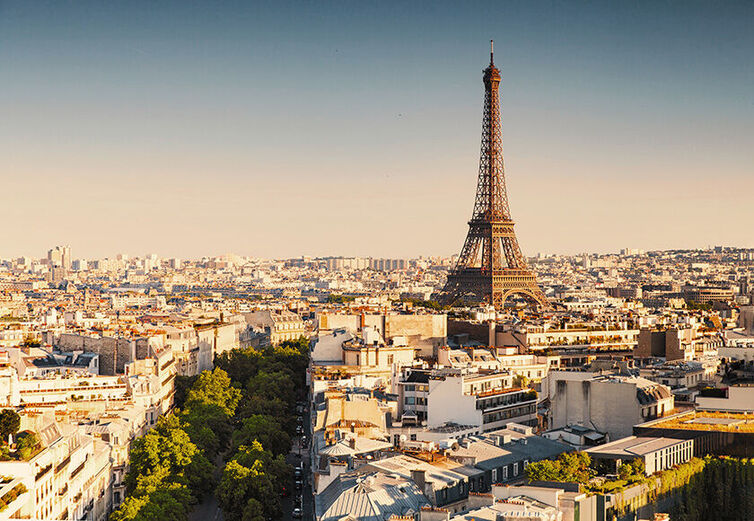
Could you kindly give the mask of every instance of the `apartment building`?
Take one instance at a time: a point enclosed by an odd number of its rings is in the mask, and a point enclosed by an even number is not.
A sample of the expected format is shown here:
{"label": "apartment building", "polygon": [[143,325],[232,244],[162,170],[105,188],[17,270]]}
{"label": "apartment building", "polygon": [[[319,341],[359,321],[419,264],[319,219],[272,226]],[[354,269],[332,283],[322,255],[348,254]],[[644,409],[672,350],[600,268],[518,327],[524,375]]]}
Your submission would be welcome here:
{"label": "apartment building", "polygon": [[542,386],[543,399],[549,400],[549,408],[545,420],[548,429],[556,429],[576,424],[605,433],[613,440],[632,435],[633,426],[671,413],[675,406],[674,397],[667,386],[639,377],[614,374],[605,374],[582,371],[551,371]]}
{"label": "apartment building", "polygon": [[8,505],[2,515],[9,518],[64,519],[84,519],[94,521],[105,520],[112,507],[110,450],[107,445],[71,426],[49,421],[40,427],[39,419],[23,417],[22,427],[29,426],[35,430],[40,440],[40,447],[28,460],[0,461],[0,475],[13,477],[3,488],[22,484],[26,491]]}
{"label": "apartment building", "polygon": [[591,456],[594,466],[604,473],[615,474],[623,463],[629,463],[637,459],[643,462],[646,476],[686,462],[692,458],[694,453],[693,440],[658,437],[643,437],[629,436],[587,450],[586,452]]}
{"label": "apartment building", "polygon": [[255,330],[268,331],[270,335],[270,341],[274,346],[288,340],[296,340],[302,336],[309,336],[304,322],[298,315],[287,310],[276,311],[274,310],[262,310],[244,314],[247,324]]}
{"label": "apartment building", "polygon": [[536,409],[537,395],[532,389],[514,387],[514,376],[508,372],[475,372],[451,369],[433,370],[426,370],[407,368],[397,383],[399,414],[404,425],[412,421],[433,428],[449,423],[481,427],[483,431],[494,430],[503,427],[506,423],[513,422],[529,425],[536,425],[537,419]]}

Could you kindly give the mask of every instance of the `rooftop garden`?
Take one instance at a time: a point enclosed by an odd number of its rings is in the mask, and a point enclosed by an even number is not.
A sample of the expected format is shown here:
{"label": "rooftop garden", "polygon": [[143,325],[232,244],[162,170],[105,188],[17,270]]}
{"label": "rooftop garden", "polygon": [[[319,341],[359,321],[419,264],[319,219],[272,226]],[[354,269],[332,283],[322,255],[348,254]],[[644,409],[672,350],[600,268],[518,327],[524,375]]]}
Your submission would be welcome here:
{"label": "rooftop garden", "polygon": [[0,498],[0,512],[7,508],[8,505],[21,495],[27,491],[27,489],[23,483],[19,483],[1,497]]}
{"label": "rooftop garden", "polygon": [[[20,426],[20,417],[13,409],[5,409],[0,412],[0,461],[18,460],[23,461],[27,461],[41,450],[41,444],[39,438],[34,432],[26,430],[18,433]],[[15,443],[9,444],[10,439],[14,439]]]}
{"label": "rooftop garden", "polygon": [[662,494],[678,486],[682,486],[688,483],[692,475],[703,470],[706,461],[694,458],[688,462],[650,476],[645,476],[645,469],[643,461],[639,458],[621,465],[618,469],[618,474],[600,475],[597,469],[593,468],[591,457],[585,452],[561,453],[556,460],[542,460],[528,465],[526,469],[526,477],[529,482],[538,481],[550,481],[555,482],[578,483],[582,485],[585,492],[595,494],[608,494],[619,493],[631,487],[642,484],[646,485],[652,494]]}
{"label": "rooftop garden", "polygon": [[754,414],[722,412],[704,411],[695,411],[697,412],[674,416],[653,424],[652,427],[675,429],[709,431],[738,432],[744,432],[749,433],[754,432]]}

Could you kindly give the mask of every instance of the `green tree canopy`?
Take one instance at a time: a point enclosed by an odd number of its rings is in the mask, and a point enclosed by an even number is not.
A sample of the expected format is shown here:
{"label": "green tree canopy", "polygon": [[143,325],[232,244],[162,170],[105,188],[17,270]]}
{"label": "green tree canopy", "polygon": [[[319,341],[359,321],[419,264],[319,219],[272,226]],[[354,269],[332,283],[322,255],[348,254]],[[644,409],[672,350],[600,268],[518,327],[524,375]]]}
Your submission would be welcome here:
{"label": "green tree canopy", "polygon": [[295,384],[290,375],[287,371],[282,371],[270,372],[260,371],[258,374],[250,378],[247,385],[247,392],[250,397],[257,397],[266,400],[271,400],[278,399],[291,406],[296,400],[296,391]]}
{"label": "green tree canopy", "polygon": [[12,409],[5,409],[0,412],[0,442],[7,442],[9,435],[15,435],[18,431],[20,427],[20,417],[16,411]]}
{"label": "green tree canopy", "polygon": [[184,429],[192,441],[203,451],[213,457],[228,445],[232,431],[229,417],[226,413],[227,409],[212,403],[195,401],[187,404],[187,408],[178,413]]}
{"label": "green tree canopy", "polygon": [[528,464],[526,471],[526,475],[529,482],[536,481],[548,481],[585,483],[592,477],[593,473],[590,468],[591,460],[590,456],[584,452],[567,452],[559,455],[556,460],[544,460]]}
{"label": "green tree canopy", "polygon": [[186,407],[190,407],[194,403],[212,404],[221,407],[228,416],[232,416],[241,397],[241,392],[232,386],[227,372],[220,368],[216,368],[212,371],[206,371],[202,372],[198,379],[187,394],[186,401]]}
{"label": "green tree canopy", "polygon": [[18,457],[22,460],[28,460],[37,450],[40,446],[40,441],[38,436],[34,432],[26,430],[18,434],[16,438],[16,449]]}
{"label": "green tree canopy", "polygon": [[226,465],[216,493],[220,505],[228,521],[245,521],[261,519],[278,519],[281,515],[279,495],[282,486],[291,476],[291,469],[280,456],[274,457],[270,452],[263,449],[260,443],[255,441],[249,445],[241,446],[232,460]]}
{"label": "green tree canopy", "polygon": [[192,498],[191,494],[186,486],[174,483],[169,483],[158,486],[149,486],[137,489],[134,494],[128,496],[118,509],[110,517],[110,521],[185,521],[188,515]]}
{"label": "green tree canopy", "polygon": [[272,417],[264,415],[253,415],[248,418],[244,419],[241,428],[236,431],[233,436],[233,446],[238,447],[244,445],[251,446],[254,441],[258,441],[263,447],[268,447],[271,452],[276,455],[283,455],[288,453],[291,449],[291,438],[282,428],[280,424]]}
{"label": "green tree canopy", "polygon": [[160,418],[155,428],[140,438],[133,442],[130,454],[130,468],[125,480],[128,492],[132,494],[145,477],[155,474],[168,481],[189,486],[196,496],[200,496],[212,486],[212,465],[205,456],[190,439],[189,435],[183,430],[179,419],[175,416]]}

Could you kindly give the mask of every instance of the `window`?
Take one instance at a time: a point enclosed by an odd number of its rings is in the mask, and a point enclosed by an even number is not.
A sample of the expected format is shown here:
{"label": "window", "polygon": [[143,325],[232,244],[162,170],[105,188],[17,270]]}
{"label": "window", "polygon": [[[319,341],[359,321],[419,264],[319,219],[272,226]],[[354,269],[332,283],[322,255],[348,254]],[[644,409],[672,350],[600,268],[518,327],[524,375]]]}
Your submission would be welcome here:
{"label": "window", "polygon": [[415,403],[415,398],[413,397],[405,397],[405,399],[404,401],[406,405],[414,405]]}
{"label": "window", "polygon": [[519,472],[518,471],[519,466],[517,462],[513,464],[513,475],[516,476],[517,476]]}
{"label": "window", "polygon": [[387,357],[387,363],[388,365],[392,365],[394,362],[394,355],[390,354]]}
{"label": "window", "polygon": [[497,482],[498,470],[496,469],[492,469],[492,482],[495,483]]}
{"label": "window", "polygon": [[508,470],[507,466],[503,468],[503,480],[507,480],[508,478]]}

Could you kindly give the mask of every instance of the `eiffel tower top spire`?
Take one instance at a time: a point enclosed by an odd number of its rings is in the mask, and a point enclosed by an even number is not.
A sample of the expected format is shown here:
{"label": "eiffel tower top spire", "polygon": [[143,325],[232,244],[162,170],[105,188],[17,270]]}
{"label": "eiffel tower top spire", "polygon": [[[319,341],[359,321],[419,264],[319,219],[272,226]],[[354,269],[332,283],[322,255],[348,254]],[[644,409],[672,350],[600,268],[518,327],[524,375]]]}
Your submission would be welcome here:
{"label": "eiffel tower top spire", "polygon": [[500,119],[499,96],[500,70],[494,66],[494,49],[492,39],[490,45],[490,64],[483,72],[483,81],[485,89],[483,122],[479,169],[478,189],[473,212],[472,220],[511,220],[506,190],[503,157]]}

